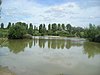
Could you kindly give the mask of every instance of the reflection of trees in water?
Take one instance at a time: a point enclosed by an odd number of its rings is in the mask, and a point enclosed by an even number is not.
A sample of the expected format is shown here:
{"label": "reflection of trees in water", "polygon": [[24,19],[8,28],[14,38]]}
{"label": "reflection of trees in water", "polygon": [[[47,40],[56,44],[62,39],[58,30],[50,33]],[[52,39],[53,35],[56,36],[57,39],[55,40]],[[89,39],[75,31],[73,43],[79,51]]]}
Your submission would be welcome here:
{"label": "reflection of trees in water", "polygon": [[[44,48],[46,44],[47,44],[48,48],[57,49],[61,49],[59,48],[63,49],[65,48],[69,49],[73,46],[82,46],[82,42],[81,44],[80,41],[74,41],[70,40],[58,39],[38,39],[39,45],[40,48]],[[47,42],[48,43],[46,43],[46,42]]]}
{"label": "reflection of trees in water", "polygon": [[96,54],[100,54],[100,44],[98,43],[89,42],[85,42],[84,45],[84,53],[87,54],[88,54],[88,58],[94,57]]}
{"label": "reflection of trees in water", "polygon": [[9,69],[8,67],[4,67],[0,66],[0,75],[17,75],[10,70]]}
{"label": "reflection of trees in water", "polygon": [[[66,39],[68,40],[62,39],[45,39],[41,38],[37,39],[34,38],[33,40],[9,40],[5,42],[7,44],[3,44],[3,47],[8,47],[9,48],[11,52],[16,53],[20,53],[18,52],[24,51],[25,47],[29,46],[30,49],[32,46],[36,46],[37,44],[40,48],[44,48],[47,47],[51,49],[51,48],[54,49],[62,49],[66,48],[69,49],[73,46],[82,46],[82,42],[81,44],[80,41],[76,41],[70,40]],[[3,42],[1,41],[0,41],[1,43]]]}
{"label": "reflection of trees in water", "polygon": [[71,40],[67,40],[66,43],[66,48],[69,49],[71,48],[71,43],[72,45]]}
{"label": "reflection of trees in water", "polygon": [[16,53],[20,53],[18,52],[24,51],[25,47],[27,47],[29,43],[29,47],[31,48],[33,43],[32,42],[31,40],[8,40],[8,48],[9,48],[11,52]]}
{"label": "reflection of trees in water", "polygon": [[29,43],[29,48],[32,48],[33,44],[33,40],[30,40]]}
{"label": "reflection of trees in water", "polygon": [[51,48],[56,49],[57,44],[57,40],[51,40]]}
{"label": "reflection of trees in water", "polygon": [[[5,38],[4,40],[0,40],[0,47],[8,47],[10,50],[10,52],[17,53],[18,53],[25,50],[25,48],[29,46],[30,49],[33,45],[33,40],[23,39],[25,40],[6,40],[5,42]],[[36,41],[35,40],[35,42],[36,42]]]}
{"label": "reflection of trees in water", "polygon": [[0,41],[0,47],[2,47],[7,46],[8,42],[7,43],[7,39],[5,39],[1,38]]}
{"label": "reflection of trees in water", "polygon": [[34,38],[33,40],[34,44],[34,47],[38,41],[36,41],[38,40]]}

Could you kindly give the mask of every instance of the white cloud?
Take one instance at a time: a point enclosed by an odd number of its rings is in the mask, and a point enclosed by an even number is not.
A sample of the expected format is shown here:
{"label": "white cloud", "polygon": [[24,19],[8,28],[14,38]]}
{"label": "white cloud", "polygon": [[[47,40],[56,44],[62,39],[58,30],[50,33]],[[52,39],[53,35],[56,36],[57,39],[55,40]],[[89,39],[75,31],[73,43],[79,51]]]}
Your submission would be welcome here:
{"label": "white cloud", "polygon": [[[19,21],[28,22],[26,23],[32,22],[33,24],[48,23],[46,24],[55,22],[60,23],[70,23],[74,25],[78,25],[77,26],[81,25],[81,26],[89,23],[90,22],[96,23],[100,23],[100,22],[97,21],[100,20],[100,8],[99,6],[97,7],[82,8],[77,4],[73,2],[65,3],[60,5],[48,6],[47,7],[36,3],[32,1],[32,2],[28,0],[15,0],[17,1],[11,0],[7,0],[9,1],[4,0],[2,7],[2,20],[3,22],[7,22],[11,21],[14,22]],[[97,17],[99,18],[96,18]]]}

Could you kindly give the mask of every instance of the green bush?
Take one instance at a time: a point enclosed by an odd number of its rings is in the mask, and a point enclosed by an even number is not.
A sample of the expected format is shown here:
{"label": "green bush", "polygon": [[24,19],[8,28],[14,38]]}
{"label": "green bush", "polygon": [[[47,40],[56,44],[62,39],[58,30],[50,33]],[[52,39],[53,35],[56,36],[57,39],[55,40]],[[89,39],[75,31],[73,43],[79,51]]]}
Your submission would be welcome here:
{"label": "green bush", "polygon": [[0,31],[0,38],[4,36],[3,35]]}
{"label": "green bush", "polygon": [[17,23],[11,27],[10,28],[8,34],[8,39],[23,39],[23,35],[26,34],[26,31],[24,26],[20,24],[22,23],[19,23],[21,22]]}
{"label": "green bush", "polygon": [[0,29],[0,38],[4,38],[8,36],[8,29]]}

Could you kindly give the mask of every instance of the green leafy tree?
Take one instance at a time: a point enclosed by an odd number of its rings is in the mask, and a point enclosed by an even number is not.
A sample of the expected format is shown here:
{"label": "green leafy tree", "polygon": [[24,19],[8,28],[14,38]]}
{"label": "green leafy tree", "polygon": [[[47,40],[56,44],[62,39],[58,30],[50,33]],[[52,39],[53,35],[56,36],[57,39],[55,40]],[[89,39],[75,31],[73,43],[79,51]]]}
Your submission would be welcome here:
{"label": "green leafy tree", "polygon": [[99,27],[92,24],[89,24],[89,28],[86,28],[84,32],[84,34],[85,38],[86,38],[90,41],[96,42],[100,42],[100,32]]}
{"label": "green leafy tree", "polygon": [[33,26],[31,22],[30,24],[30,28],[29,26],[28,33],[32,35],[33,35]]}
{"label": "green leafy tree", "polygon": [[48,25],[48,29],[49,31],[53,28],[51,28],[51,24]]}
{"label": "green leafy tree", "polygon": [[13,26],[16,24],[12,23],[12,27]]}
{"label": "green leafy tree", "polygon": [[[28,31],[28,24],[25,23],[21,23],[21,25],[25,27],[26,31]],[[30,22],[30,24],[31,24],[31,23]]]}
{"label": "green leafy tree", "polygon": [[42,28],[43,28],[42,24],[40,24],[39,29],[39,33],[42,33]]}
{"label": "green leafy tree", "polygon": [[8,30],[11,26],[11,22],[9,22],[7,28]]}
{"label": "green leafy tree", "polygon": [[41,35],[45,35],[46,33],[46,29],[45,24],[40,24],[39,29],[39,33],[41,33]]}
{"label": "green leafy tree", "polygon": [[98,32],[95,25],[90,24],[89,27],[88,32],[87,30],[88,37],[90,41],[94,41],[94,40],[96,36],[97,34],[98,36]]}
{"label": "green leafy tree", "polygon": [[34,34],[36,32],[37,28],[34,24]]}
{"label": "green leafy tree", "polygon": [[69,33],[71,33],[72,26],[69,24],[66,25],[66,26]]}
{"label": "green leafy tree", "polygon": [[11,26],[8,33],[8,39],[23,39],[23,35],[27,33],[24,26],[23,26],[21,22],[17,22],[16,24]]}
{"label": "green leafy tree", "polygon": [[66,25],[62,24],[62,30],[65,30],[65,26]]}
{"label": "green leafy tree", "polygon": [[72,27],[71,29],[72,31],[70,32],[74,35],[78,37],[83,37],[84,33],[84,29],[81,27]]}
{"label": "green leafy tree", "polygon": [[38,29],[39,28],[34,25],[34,31],[33,29],[34,36],[40,36],[40,34]]}
{"label": "green leafy tree", "polygon": [[43,25],[43,32],[45,35],[46,32],[46,28],[44,23]]}
{"label": "green leafy tree", "polygon": [[30,24],[30,28],[34,29],[33,28],[33,26],[31,22]]}
{"label": "green leafy tree", "polygon": [[52,31],[55,32],[57,31],[57,25],[58,24],[54,23],[52,25]]}
{"label": "green leafy tree", "polygon": [[1,29],[4,29],[4,23],[1,23]]}
{"label": "green leafy tree", "polygon": [[58,24],[58,31],[61,31],[61,26],[62,25]]}
{"label": "green leafy tree", "polygon": [[48,26],[48,33],[46,34],[51,35],[52,35],[53,31],[52,33],[52,25],[50,23]]}

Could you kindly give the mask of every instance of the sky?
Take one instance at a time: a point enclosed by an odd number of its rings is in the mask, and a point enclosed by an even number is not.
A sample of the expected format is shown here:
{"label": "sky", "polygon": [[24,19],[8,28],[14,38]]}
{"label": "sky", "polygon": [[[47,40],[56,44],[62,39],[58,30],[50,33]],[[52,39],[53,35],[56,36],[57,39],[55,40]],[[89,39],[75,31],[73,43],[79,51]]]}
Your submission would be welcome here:
{"label": "sky", "polygon": [[78,26],[85,27],[89,25],[89,23],[95,24],[96,25],[100,25],[100,0],[2,0],[1,8],[2,7],[1,13],[1,17],[0,21],[2,24],[2,22],[6,24],[6,26],[8,22],[20,22],[18,21],[29,23],[33,23],[33,25],[38,25],[42,23],[48,24],[51,23],[63,23],[67,24],[69,23],[73,26]]}

